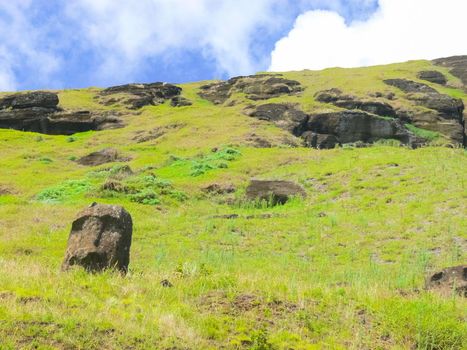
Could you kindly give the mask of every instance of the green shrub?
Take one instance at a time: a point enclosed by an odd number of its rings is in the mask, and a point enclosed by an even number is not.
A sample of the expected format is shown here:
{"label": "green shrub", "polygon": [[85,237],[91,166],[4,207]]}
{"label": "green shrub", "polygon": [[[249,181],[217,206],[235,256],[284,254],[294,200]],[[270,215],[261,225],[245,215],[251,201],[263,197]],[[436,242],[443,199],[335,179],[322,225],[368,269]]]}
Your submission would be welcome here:
{"label": "green shrub", "polygon": [[40,192],[36,197],[37,200],[42,202],[49,203],[57,203],[62,202],[71,198],[89,191],[93,186],[86,180],[68,180],[54,187],[51,187]]}

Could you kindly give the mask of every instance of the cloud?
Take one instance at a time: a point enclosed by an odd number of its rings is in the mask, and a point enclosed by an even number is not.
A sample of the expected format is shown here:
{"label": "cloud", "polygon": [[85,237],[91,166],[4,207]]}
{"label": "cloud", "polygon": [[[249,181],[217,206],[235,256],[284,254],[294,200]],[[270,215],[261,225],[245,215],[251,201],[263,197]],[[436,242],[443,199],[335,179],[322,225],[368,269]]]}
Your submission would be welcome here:
{"label": "cloud", "polygon": [[37,27],[33,25],[33,18],[29,16],[35,12],[37,6],[30,0],[5,1],[0,0],[0,91],[12,91],[17,89],[21,83],[26,83],[36,81],[41,81],[45,83],[51,82],[50,76],[59,69],[60,61],[50,50],[47,44],[48,32],[47,34],[48,26]]}
{"label": "cloud", "polygon": [[161,62],[166,55],[172,57],[181,52],[198,52],[206,59],[214,60],[219,73],[236,74],[245,74],[268,67],[269,52],[258,55],[253,44],[259,33],[266,36],[276,31],[284,25],[284,16],[276,11],[280,6],[283,15],[287,11],[284,1],[278,0],[142,0],[135,1],[117,0],[78,0],[69,3],[66,13],[80,26],[85,40],[80,41],[82,45],[87,45],[89,50],[96,51],[101,58],[99,72],[102,76],[113,77],[117,75],[123,78],[131,76],[138,71],[148,58],[158,57]]}
{"label": "cloud", "polygon": [[347,23],[342,16],[332,11],[309,11],[299,16],[289,34],[277,42],[274,50],[271,55],[270,71],[280,71],[308,69],[321,69],[334,66],[352,67],[399,62],[414,59],[430,59],[453,55],[467,54],[467,42],[461,37],[465,31],[465,14],[467,10],[467,1],[461,0],[380,0],[378,10],[369,16],[367,20]]}

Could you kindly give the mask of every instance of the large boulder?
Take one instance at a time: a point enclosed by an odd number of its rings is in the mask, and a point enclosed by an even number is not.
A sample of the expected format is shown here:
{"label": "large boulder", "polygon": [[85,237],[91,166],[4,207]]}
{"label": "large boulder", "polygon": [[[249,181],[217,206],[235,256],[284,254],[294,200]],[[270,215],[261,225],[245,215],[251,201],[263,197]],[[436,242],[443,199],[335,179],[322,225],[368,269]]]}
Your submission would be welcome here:
{"label": "large boulder", "polygon": [[467,265],[460,265],[462,266],[451,267],[435,273],[430,276],[429,277],[426,282],[426,288],[430,290],[434,290],[439,291],[445,295],[449,295],[454,292],[462,296],[467,297]]}
{"label": "large boulder", "polygon": [[109,205],[103,205],[94,203],[90,206],[79,213],[72,225],[64,260],[61,269],[66,270],[73,266],[80,266],[91,272],[96,272],[108,269],[116,269],[124,273],[127,273],[130,256],[130,249],[132,237],[132,219],[129,213],[123,208],[119,206]]}
{"label": "large boulder", "polygon": [[422,80],[425,80],[429,82],[438,84],[442,85],[446,85],[447,84],[447,80],[445,76],[445,75],[438,71],[434,71],[430,70],[431,71],[422,71],[418,73],[417,77]]}
{"label": "large boulder", "polygon": [[78,159],[77,162],[78,164],[88,166],[96,166],[101,165],[106,163],[117,162],[122,162],[130,160],[128,157],[122,157],[118,151],[118,150],[111,148],[106,148],[101,150],[91,153]]}
{"label": "large boulder", "polygon": [[291,197],[306,197],[306,192],[301,186],[291,181],[273,180],[252,180],[246,190],[246,196],[248,200],[259,201],[266,201],[273,205],[286,203]]}
{"label": "large boulder", "polygon": [[221,104],[225,102],[235,93],[244,93],[248,99],[255,100],[264,100],[283,95],[294,95],[300,93],[303,89],[298,81],[283,78],[276,74],[262,74],[258,75],[236,77],[226,81],[213,83],[201,86],[199,95],[215,104]]}
{"label": "large boulder", "polygon": [[145,106],[152,105],[156,106],[162,104],[168,100],[172,100],[180,96],[183,88],[167,83],[157,82],[156,83],[142,84],[129,84],[111,87],[102,90],[99,95],[99,102],[106,105],[110,105],[120,103],[131,109],[139,109]]}

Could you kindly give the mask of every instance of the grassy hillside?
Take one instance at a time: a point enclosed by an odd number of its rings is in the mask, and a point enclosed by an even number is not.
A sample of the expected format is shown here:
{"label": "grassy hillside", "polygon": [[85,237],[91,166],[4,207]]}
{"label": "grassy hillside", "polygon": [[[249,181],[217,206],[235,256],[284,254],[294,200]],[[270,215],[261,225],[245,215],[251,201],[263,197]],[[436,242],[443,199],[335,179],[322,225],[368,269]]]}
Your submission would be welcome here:
{"label": "grassy hillside", "polygon": [[[0,129],[0,349],[410,349],[467,349],[467,301],[455,295],[447,298],[424,290],[425,275],[447,266],[463,264],[467,259],[467,151],[459,148],[429,147],[413,150],[383,142],[368,148],[343,147],[330,150],[317,150],[300,147],[300,140],[271,124],[243,115],[242,110],[250,103],[242,93],[231,97],[237,104],[216,106],[196,95],[202,83],[182,84],[183,95],[194,103],[189,107],[148,106],[135,113],[119,105],[103,106],[94,98],[100,89],[59,91],[60,106],[66,109],[117,110],[125,115],[126,128],[81,133],[70,136],[54,136]],[[123,277],[116,273],[89,274],[79,269],[64,273],[60,269],[71,223],[77,212],[93,201],[123,205],[133,216],[134,228],[129,275]],[[299,81],[306,89],[298,96],[278,97],[267,102],[295,102],[307,113],[332,108],[314,100],[315,92],[335,87],[358,96],[376,92],[396,91],[382,82],[382,78],[416,78],[417,71],[434,68],[428,60],[388,66],[284,73],[284,77]],[[274,207],[246,202],[243,194],[250,178],[295,180],[307,190],[307,197]],[[76,164],[76,158],[110,146],[132,159],[128,162],[89,167]],[[452,87],[436,87],[439,91],[467,101],[467,94],[457,87],[461,83],[444,68],[435,67],[447,76]],[[136,190],[132,195],[102,189],[102,184],[114,178]],[[232,194],[208,194],[202,189],[212,184],[231,185],[237,190]],[[268,141],[273,147],[254,148],[257,139]],[[128,164],[134,173],[128,176],[121,171]],[[162,287],[161,280],[169,280],[174,287]]]}

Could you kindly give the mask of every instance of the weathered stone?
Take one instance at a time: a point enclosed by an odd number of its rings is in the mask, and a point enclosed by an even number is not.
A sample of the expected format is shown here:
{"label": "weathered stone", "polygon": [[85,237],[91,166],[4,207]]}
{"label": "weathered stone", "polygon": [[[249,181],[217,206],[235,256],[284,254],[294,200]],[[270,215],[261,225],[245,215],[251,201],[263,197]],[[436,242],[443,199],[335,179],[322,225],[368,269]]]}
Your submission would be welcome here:
{"label": "weathered stone", "polygon": [[302,138],[304,139],[306,146],[319,149],[331,149],[336,147],[339,143],[339,142],[336,136],[328,134],[321,134],[315,133],[311,131],[308,131],[302,134]]}
{"label": "weathered stone", "polygon": [[237,190],[233,184],[214,183],[202,188],[203,193],[204,192],[210,194],[218,195],[229,194],[233,193]]}
{"label": "weathered stone", "polygon": [[305,131],[305,127],[309,117],[303,112],[292,105],[288,104],[265,104],[251,108],[251,107],[244,110],[245,114],[258,119],[268,121],[273,123],[277,126],[288,131],[297,136],[301,135]]}
{"label": "weathered stone", "polygon": [[442,85],[446,85],[447,81],[446,77],[441,72],[437,71],[422,71],[418,73],[418,77],[419,79]]}
{"label": "weathered stone", "polygon": [[107,148],[102,150],[91,153],[77,160],[77,163],[87,166],[94,166],[101,165],[106,163],[115,162],[122,162],[130,160],[128,157],[121,157],[119,153],[116,149],[111,148]]}
{"label": "weathered stone", "polygon": [[200,87],[199,95],[215,104],[221,104],[225,102],[230,98],[232,94],[238,92],[246,94],[248,99],[255,100],[263,100],[284,95],[289,95],[296,94],[304,90],[297,81],[281,78],[280,76],[268,74],[263,75],[256,75],[240,77],[236,77],[226,81],[205,85]]}
{"label": "weathered stone", "polygon": [[132,233],[132,219],[129,213],[123,208],[119,206],[95,204],[95,203],[79,213],[72,226],[62,267],[63,270],[67,270],[73,266],[80,266],[91,272],[98,272],[107,269],[116,269],[124,273],[128,271]]}
{"label": "weathered stone", "polygon": [[389,117],[396,118],[397,116],[395,111],[393,107],[389,104],[384,102],[372,100],[362,100],[354,96],[348,95],[343,94],[341,90],[333,88],[335,89],[326,90],[318,92],[315,96],[315,99],[320,102],[326,103],[330,103],[336,106],[350,110],[361,110],[370,113],[385,117]]}
{"label": "weathered stone", "polygon": [[409,141],[409,133],[399,120],[384,118],[364,112],[354,111],[344,111],[340,112],[335,112],[311,115],[307,125],[307,129],[317,134],[323,134],[335,136],[340,144],[350,143],[360,141],[368,143],[374,142],[381,139],[396,139],[407,144]]}
{"label": "weathered stone", "polygon": [[395,79],[391,80],[385,80],[385,83],[397,87],[407,93],[406,98],[414,102],[417,105],[429,110],[417,111],[406,110],[402,113],[398,113],[400,118],[405,121],[409,121],[418,127],[437,132],[449,138],[455,144],[465,144],[464,122],[463,117],[464,105],[463,101],[438,92],[427,85],[403,79]]}
{"label": "weathered stone", "polygon": [[15,109],[21,109],[37,107],[40,108],[52,109],[54,110],[57,108],[59,101],[57,94],[50,92],[34,91],[36,92],[20,93],[16,94],[4,97],[5,98],[0,99],[0,109],[4,109],[8,108]]}
{"label": "weathered stone", "polygon": [[453,291],[454,292],[464,297],[467,297],[467,265],[459,266],[447,268],[430,276],[426,282],[426,288],[430,290],[435,290],[439,291],[447,296],[451,295]]}
{"label": "weathered stone", "polygon": [[188,99],[184,97],[180,96],[176,96],[171,99],[171,105],[172,107],[176,107],[191,106],[192,104],[192,102]]}
{"label": "weathered stone", "polygon": [[306,197],[306,192],[301,186],[291,181],[269,180],[252,180],[246,190],[246,196],[248,200],[267,201],[272,205],[283,204],[293,197]]}
{"label": "weathered stone", "polygon": [[57,94],[48,92],[34,92],[11,95],[0,100],[0,128],[42,133],[53,135],[70,135],[79,132],[83,132],[93,130],[100,130],[120,127],[124,126],[121,120],[115,113],[105,112],[95,114],[88,111],[62,111],[57,106],[59,102]]}
{"label": "weathered stone", "polygon": [[[167,100],[171,100],[181,94],[182,88],[168,83],[156,82],[158,83],[142,84],[129,84],[111,87],[105,89],[100,92],[99,102],[103,104],[112,104],[120,102],[132,109],[139,109],[148,105],[158,105],[162,104]],[[116,96],[121,96],[118,98],[114,97]]]}
{"label": "weathered stone", "polygon": [[467,88],[467,55],[463,56],[456,56],[444,58],[437,59],[433,61],[434,64],[445,67],[450,68],[450,73],[461,80],[466,90]]}
{"label": "weathered stone", "polygon": [[388,85],[396,87],[403,91],[407,93],[438,93],[438,91],[431,87],[425,84],[420,83],[405,79],[388,79],[383,81]]}

